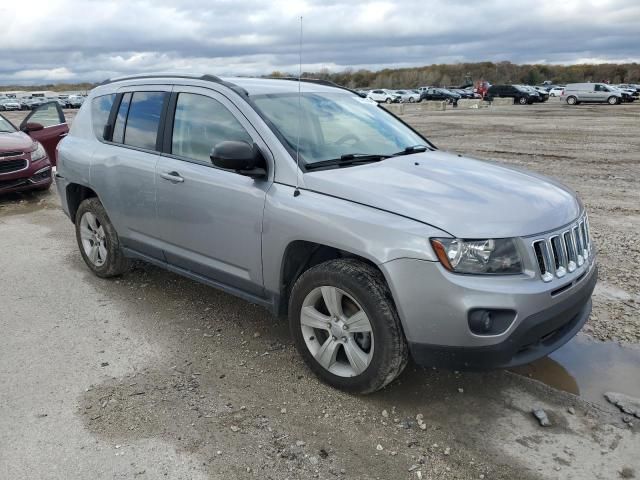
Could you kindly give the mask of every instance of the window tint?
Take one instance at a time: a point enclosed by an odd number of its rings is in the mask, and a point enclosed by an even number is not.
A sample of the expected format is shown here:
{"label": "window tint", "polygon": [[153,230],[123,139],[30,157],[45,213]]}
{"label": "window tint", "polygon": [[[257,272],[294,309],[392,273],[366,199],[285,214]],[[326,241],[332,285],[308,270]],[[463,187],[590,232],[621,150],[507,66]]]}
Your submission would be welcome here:
{"label": "window tint", "polygon": [[246,131],[230,111],[215,99],[201,95],[186,93],[180,93],[177,100],[172,137],[172,154],[209,163],[212,148],[218,143],[230,140],[252,143],[252,139]]}
{"label": "window tint", "polygon": [[28,122],[37,123],[47,127],[64,123],[64,119],[61,119],[59,114],[57,102],[53,102],[44,104],[37,109],[29,118]]}
{"label": "window tint", "polygon": [[112,137],[113,142],[119,143],[123,143],[124,132],[124,128],[129,108],[132,93],[125,93],[122,98],[119,108],[114,127],[114,131]]}
{"label": "window tint", "polygon": [[115,93],[94,98],[92,102],[92,119],[94,132],[97,138],[103,139],[104,127],[108,121],[111,109],[116,96]]}
{"label": "window tint", "polygon": [[163,101],[165,96],[165,92],[135,92],[133,95],[127,119],[124,137],[124,144],[141,148],[154,150],[156,145],[157,132],[161,116]]}

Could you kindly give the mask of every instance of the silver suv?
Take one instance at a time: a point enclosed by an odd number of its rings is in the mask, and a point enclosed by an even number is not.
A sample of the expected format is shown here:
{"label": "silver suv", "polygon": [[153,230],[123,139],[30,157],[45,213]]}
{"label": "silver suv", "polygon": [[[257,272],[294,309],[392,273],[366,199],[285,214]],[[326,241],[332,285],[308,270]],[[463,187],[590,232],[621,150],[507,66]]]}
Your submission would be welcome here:
{"label": "silver suv", "polygon": [[79,250],[89,268],[101,278],[124,274],[130,259],[140,259],[266,307],[276,315],[287,314],[295,345],[311,369],[325,382],[350,392],[371,393],[392,381],[405,367],[410,353],[417,364],[458,368],[511,367],[545,356],[572,338],[588,319],[597,273],[586,213],[575,193],[550,178],[438,150],[432,143],[383,108],[349,90],[321,82],[164,74],[113,79],[94,89],[78,113],[68,136],[59,144],[56,180],[63,208],[74,223]]}
{"label": "silver suv", "polygon": [[572,84],[567,84],[561,97],[570,105],[576,105],[583,102],[588,103],[607,103],[611,105],[615,105],[622,102],[622,94],[618,89],[602,83],[576,83]]}

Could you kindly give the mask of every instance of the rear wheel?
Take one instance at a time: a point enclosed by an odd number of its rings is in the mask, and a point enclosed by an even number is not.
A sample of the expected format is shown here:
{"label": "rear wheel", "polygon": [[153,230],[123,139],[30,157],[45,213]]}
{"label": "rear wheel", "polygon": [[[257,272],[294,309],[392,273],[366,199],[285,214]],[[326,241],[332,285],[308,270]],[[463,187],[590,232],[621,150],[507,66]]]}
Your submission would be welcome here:
{"label": "rear wheel", "polygon": [[122,250],[119,238],[100,201],[95,197],[84,200],[78,208],[75,220],[77,242],[82,256],[86,264],[97,276],[105,278],[121,275],[128,270],[129,263]]}
{"label": "rear wheel", "polygon": [[518,99],[518,103],[521,105],[524,105],[528,103],[528,99],[525,97],[521,97]]}
{"label": "rear wheel", "polygon": [[619,103],[619,98],[615,96],[610,96],[607,101],[610,105],[615,105]]}
{"label": "rear wheel", "polygon": [[579,102],[577,102],[577,98],[574,96],[568,96],[566,102],[570,105],[575,105]]}
{"label": "rear wheel", "polygon": [[408,359],[408,350],[397,313],[384,278],[374,267],[354,259],[331,260],[311,268],[301,275],[292,289],[289,306],[289,319],[291,332],[297,349],[308,365],[321,380],[336,388],[355,393],[366,394],[382,388],[398,376],[405,367]]}

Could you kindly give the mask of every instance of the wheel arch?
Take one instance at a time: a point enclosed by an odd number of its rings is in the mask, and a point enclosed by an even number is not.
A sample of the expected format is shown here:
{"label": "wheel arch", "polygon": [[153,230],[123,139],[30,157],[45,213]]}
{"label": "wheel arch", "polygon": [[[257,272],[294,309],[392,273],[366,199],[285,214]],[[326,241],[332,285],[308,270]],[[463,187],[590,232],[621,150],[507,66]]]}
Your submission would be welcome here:
{"label": "wheel arch", "polygon": [[66,188],[66,196],[69,215],[72,222],[75,223],[75,219],[78,208],[84,200],[95,197],[99,199],[97,193],[91,188],[81,184],[75,183],[70,183]]}
{"label": "wheel arch", "polygon": [[358,260],[376,269],[387,284],[387,280],[383,272],[375,261],[362,255],[338,248],[325,244],[303,240],[294,240],[288,244],[284,251],[281,263],[279,294],[279,299],[276,309],[278,315],[286,315],[288,312],[288,306],[291,290],[296,281],[305,271],[319,264],[329,260],[344,258],[350,258]]}

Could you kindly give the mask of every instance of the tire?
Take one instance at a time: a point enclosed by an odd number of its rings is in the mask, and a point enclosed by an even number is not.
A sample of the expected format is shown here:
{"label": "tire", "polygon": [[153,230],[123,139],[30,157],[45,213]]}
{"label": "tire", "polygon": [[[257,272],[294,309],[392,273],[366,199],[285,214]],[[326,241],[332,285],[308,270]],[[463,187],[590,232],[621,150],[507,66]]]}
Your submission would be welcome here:
{"label": "tire", "polygon": [[568,98],[567,96],[566,103],[569,105],[577,105],[578,102],[576,97],[574,96],[569,96]]}
{"label": "tire", "polygon": [[390,104],[392,103],[392,99],[390,98],[386,98],[385,101],[386,104]]}
{"label": "tire", "polygon": [[620,103],[620,99],[619,98],[614,96],[610,96],[607,100],[607,103],[611,105],[616,105]]}
{"label": "tire", "polygon": [[521,97],[518,99],[518,103],[521,105],[525,105],[529,103],[528,99],[525,97]]}
{"label": "tire", "polygon": [[[129,262],[123,253],[117,233],[98,198],[94,197],[83,201],[78,208],[75,219],[76,231],[76,237],[80,252],[86,264],[98,277],[107,278],[121,275],[129,269]],[[97,256],[93,259],[89,256],[92,251]],[[92,249],[91,244],[97,247]]]}
{"label": "tire", "polygon": [[549,96],[551,97],[555,97],[556,96],[555,93],[550,93]]}
{"label": "tire", "polygon": [[[404,369],[408,360],[408,349],[390,291],[380,272],[373,267],[355,259],[338,259],[328,261],[313,267],[302,274],[293,286],[289,302],[289,325],[296,348],[309,367],[322,381],[335,388],[352,393],[367,394],[377,391],[393,381]],[[316,358],[324,356],[324,366]],[[302,311],[312,312],[303,317]],[[327,303],[324,298],[334,299]],[[350,329],[342,328],[345,323]],[[357,313],[358,321],[353,320]],[[331,303],[336,306],[328,308]]]}
{"label": "tire", "polygon": [[415,101],[416,101],[414,97],[409,97],[409,103],[415,103]]}

